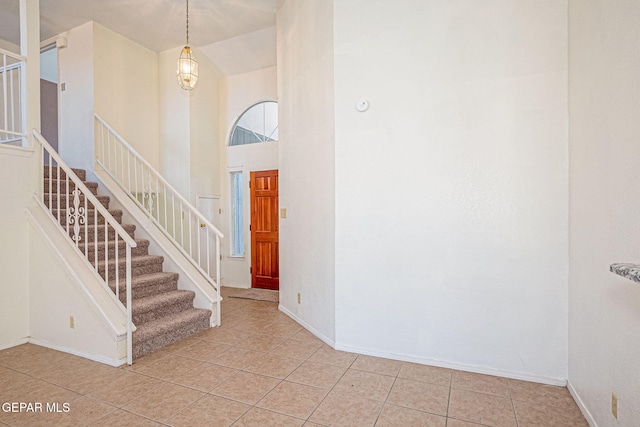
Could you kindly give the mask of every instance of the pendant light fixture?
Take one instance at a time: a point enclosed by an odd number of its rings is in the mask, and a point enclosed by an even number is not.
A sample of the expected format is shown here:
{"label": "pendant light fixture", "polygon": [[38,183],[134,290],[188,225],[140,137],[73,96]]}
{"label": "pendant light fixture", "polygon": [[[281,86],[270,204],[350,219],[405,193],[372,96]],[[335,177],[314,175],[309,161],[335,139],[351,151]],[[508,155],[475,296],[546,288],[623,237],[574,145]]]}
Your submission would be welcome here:
{"label": "pendant light fixture", "polygon": [[189,0],[186,0],[186,44],[180,54],[177,64],[177,75],[178,81],[182,89],[191,91],[195,86],[198,79],[198,63],[192,50],[189,45]]}

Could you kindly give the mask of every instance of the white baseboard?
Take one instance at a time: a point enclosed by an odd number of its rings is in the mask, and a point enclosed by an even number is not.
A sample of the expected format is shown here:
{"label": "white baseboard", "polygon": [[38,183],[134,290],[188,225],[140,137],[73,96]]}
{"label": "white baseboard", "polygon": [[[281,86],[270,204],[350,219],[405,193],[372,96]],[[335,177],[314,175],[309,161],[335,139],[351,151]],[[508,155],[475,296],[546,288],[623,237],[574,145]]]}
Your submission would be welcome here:
{"label": "white baseboard", "polygon": [[386,352],[359,347],[337,344],[333,341],[291,312],[280,304],[278,309],[294,320],[314,335],[334,349],[353,353],[404,361],[470,372],[540,383],[558,386],[567,386],[567,380],[563,378],[535,375],[519,372],[509,371],[479,366],[462,364],[458,363],[432,359],[416,356]]}
{"label": "white baseboard", "polygon": [[561,378],[537,375],[513,371],[504,370],[481,366],[471,365],[433,359],[410,355],[387,352],[352,346],[347,345],[337,344],[335,348],[339,350],[402,361],[410,362],[445,368],[507,378],[559,386],[566,386],[567,382],[566,378]]}
{"label": "white baseboard", "polygon": [[97,362],[109,365],[114,367],[118,367],[123,365],[127,363],[126,358],[121,360],[108,358],[108,357],[86,353],[73,349],[61,346],[55,345],[47,341],[35,338],[29,338],[27,342],[37,345],[55,350],[74,355],[91,360]]}
{"label": "white baseboard", "polygon": [[578,393],[573,386],[570,381],[567,381],[567,387],[571,395],[575,401],[583,415],[587,421],[590,427],[598,427],[598,426],[595,420],[581,398]]}
{"label": "white baseboard", "polygon": [[327,337],[319,331],[307,323],[291,312],[283,306],[279,305],[278,309],[298,323],[306,329],[315,336],[325,343],[335,349],[335,342]]}
{"label": "white baseboard", "polygon": [[250,285],[240,284],[233,284],[223,283],[221,286],[223,287],[239,289],[251,289],[251,287]]}
{"label": "white baseboard", "polygon": [[29,339],[27,338],[23,338],[16,341],[9,343],[0,345],[0,351],[24,344],[25,344],[29,342]]}

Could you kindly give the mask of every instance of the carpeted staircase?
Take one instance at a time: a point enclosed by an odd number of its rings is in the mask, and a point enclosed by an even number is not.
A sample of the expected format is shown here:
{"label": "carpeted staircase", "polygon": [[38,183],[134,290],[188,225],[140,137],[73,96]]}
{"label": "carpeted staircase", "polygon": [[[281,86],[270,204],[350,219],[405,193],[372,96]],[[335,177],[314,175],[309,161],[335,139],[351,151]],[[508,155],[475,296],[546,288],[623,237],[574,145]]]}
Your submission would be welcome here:
{"label": "carpeted staircase", "polygon": [[[136,239],[137,247],[132,249],[132,310],[133,322],[137,329],[133,335],[133,359],[142,356],[208,328],[211,314],[210,310],[197,309],[193,307],[194,291],[177,289],[178,273],[163,272],[163,257],[148,254],[150,241]],[[72,182],[66,189],[66,177],[61,169],[59,186],[57,178],[57,169],[53,167],[51,175],[49,168],[45,166],[44,177],[44,200],[46,205],[53,208],[53,213],[59,220],[61,225],[72,234],[73,226],[67,226],[66,198],[69,197],[69,206],[73,206],[71,191],[75,189]],[[105,230],[102,226],[98,231],[98,271],[104,279],[107,269],[109,273],[109,287],[115,292],[116,264],[114,260],[116,247],[113,228],[109,230],[108,247],[104,244]],[[94,265],[96,247],[94,237],[95,227],[88,227],[87,243],[83,229],[78,247],[84,253],[88,253],[88,260]],[[118,249],[121,259],[118,267],[119,285],[119,299],[126,305],[126,284],[124,279],[126,272],[124,255],[125,244],[121,239],[118,243]],[[72,169],[93,194],[97,195],[98,183],[86,182],[86,171],[79,169]],[[90,204],[86,217],[87,224],[95,224],[94,210]],[[135,239],[135,224],[122,224],[127,233]],[[116,220],[121,223],[123,212],[119,210],[109,210]],[[110,198],[105,196],[97,196],[98,200],[108,209]],[[104,261],[104,250],[108,250],[108,266]],[[58,216],[58,186],[60,190],[60,210]],[[50,187],[53,193],[49,201],[49,191]],[[84,197],[81,197],[81,206],[84,206]]]}

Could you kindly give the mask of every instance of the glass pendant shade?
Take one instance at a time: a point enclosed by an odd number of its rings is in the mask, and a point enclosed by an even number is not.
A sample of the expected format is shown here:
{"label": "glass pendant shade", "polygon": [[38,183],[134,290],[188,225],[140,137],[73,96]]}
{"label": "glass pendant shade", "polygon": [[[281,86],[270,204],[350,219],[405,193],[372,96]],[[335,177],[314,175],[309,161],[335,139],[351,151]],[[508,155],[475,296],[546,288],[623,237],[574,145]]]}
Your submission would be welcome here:
{"label": "glass pendant shade", "polygon": [[177,65],[177,78],[182,89],[191,90],[195,87],[198,79],[198,63],[191,48],[187,45],[182,50]]}

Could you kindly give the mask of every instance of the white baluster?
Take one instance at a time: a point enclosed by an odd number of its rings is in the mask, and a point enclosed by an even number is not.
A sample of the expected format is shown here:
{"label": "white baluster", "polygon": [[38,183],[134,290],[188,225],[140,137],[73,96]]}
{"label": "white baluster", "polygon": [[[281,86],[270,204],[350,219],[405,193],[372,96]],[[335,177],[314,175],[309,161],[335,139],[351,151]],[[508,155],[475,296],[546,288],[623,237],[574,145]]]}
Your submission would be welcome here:
{"label": "white baluster", "polygon": [[[78,188],[71,193],[74,197],[73,202],[73,207],[68,207],[68,225],[73,225],[73,233],[72,240],[78,243],[82,238],[80,234],[80,225],[85,225],[85,208],[80,206],[80,197],[81,192]],[[69,185],[69,181],[67,179],[67,185]]]}

